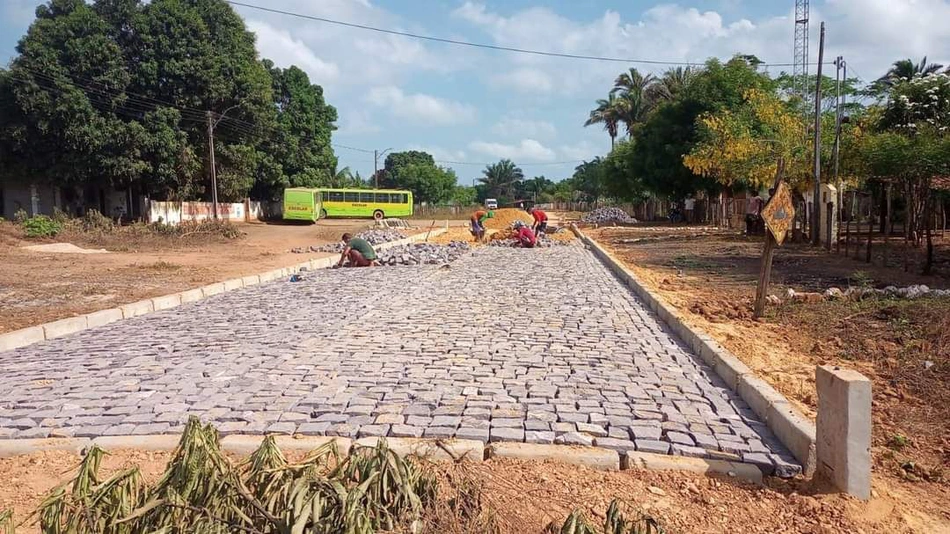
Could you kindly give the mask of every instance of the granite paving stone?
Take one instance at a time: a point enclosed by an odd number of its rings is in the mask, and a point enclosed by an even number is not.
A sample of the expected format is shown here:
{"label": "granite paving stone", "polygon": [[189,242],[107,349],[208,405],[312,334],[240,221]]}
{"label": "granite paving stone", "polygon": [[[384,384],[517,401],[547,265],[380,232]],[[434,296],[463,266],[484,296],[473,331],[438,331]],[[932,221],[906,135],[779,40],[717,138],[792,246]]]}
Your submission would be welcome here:
{"label": "granite paving stone", "polygon": [[[595,439],[614,446],[667,454],[674,453],[736,456],[785,476],[802,470],[753,412],[613,274],[585,247],[578,245],[528,250],[486,246],[464,254],[446,270],[432,265],[308,271],[299,283],[277,280],[232,291],[172,308],[0,353],[0,437],[13,439],[49,435],[177,434],[190,415],[216,424],[222,433],[421,437],[588,444]],[[513,264],[547,283],[528,284],[509,274]]]}

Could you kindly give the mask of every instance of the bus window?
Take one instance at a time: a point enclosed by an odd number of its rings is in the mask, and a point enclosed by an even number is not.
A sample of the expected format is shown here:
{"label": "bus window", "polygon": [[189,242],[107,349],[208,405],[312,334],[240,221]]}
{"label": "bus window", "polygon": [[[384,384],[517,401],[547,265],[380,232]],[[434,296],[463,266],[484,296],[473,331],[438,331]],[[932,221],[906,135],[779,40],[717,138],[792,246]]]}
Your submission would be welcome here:
{"label": "bus window", "polygon": [[403,194],[401,195],[402,199],[402,203],[408,203],[408,194]]}
{"label": "bus window", "polygon": [[355,192],[345,192],[344,195],[344,201],[347,202],[359,202],[359,193]]}
{"label": "bus window", "polygon": [[329,199],[329,193],[326,191],[322,191],[321,193],[321,197],[323,202],[327,202]]}
{"label": "bus window", "polygon": [[376,193],[375,196],[375,202],[378,203],[389,203],[389,195],[385,193]]}
{"label": "bus window", "polygon": [[402,203],[402,199],[401,201],[403,195],[399,194],[390,194],[391,203]]}
{"label": "bus window", "polygon": [[339,191],[329,191],[329,201],[334,202],[344,202],[344,196],[343,192]]}
{"label": "bus window", "polygon": [[372,193],[359,193],[359,202],[364,203],[370,203],[374,202],[374,194]]}

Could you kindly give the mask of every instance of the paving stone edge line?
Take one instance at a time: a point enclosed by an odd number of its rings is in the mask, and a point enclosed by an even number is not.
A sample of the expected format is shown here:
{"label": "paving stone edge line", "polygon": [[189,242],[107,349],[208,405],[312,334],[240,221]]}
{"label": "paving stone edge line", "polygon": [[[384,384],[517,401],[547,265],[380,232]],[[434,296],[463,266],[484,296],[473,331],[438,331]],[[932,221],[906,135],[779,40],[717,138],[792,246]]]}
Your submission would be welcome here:
{"label": "paving stone edge line", "polygon": [[570,230],[623,282],[704,361],[711,366],[719,377],[744,400],[802,465],[805,474],[810,477],[816,469],[816,427],[778,391],[757,376],[730,351],[720,345],[707,333],[698,328],[687,325],[677,310],[664,302],[647,288],[631,270],[593,239],[587,236],[576,226],[572,225]]}
{"label": "paving stone edge line", "polygon": [[[176,307],[182,304],[198,301],[221,293],[284,278],[298,272],[303,268],[313,270],[331,267],[337,260],[335,256],[324,258],[314,259],[287,267],[214,283],[201,287],[130,303],[17,330],[0,335],[0,353],[8,351],[118,321]],[[377,249],[381,250],[422,241],[445,233],[448,229],[442,228],[416,234],[403,239],[377,245]]]}
{"label": "paving stone edge line", "polygon": [[[762,484],[762,473],[756,466],[744,463],[631,451],[620,452],[604,448],[551,444],[533,444],[509,442],[485,443],[475,440],[454,439],[442,440],[422,438],[386,438],[391,449],[399,455],[419,454],[433,460],[468,460],[476,462],[486,461],[496,457],[584,466],[604,470],[622,470],[681,471],[728,476],[758,484]],[[81,454],[94,444],[106,450],[130,449],[156,451],[170,451],[175,449],[181,438],[180,434],[107,436],[89,438],[0,439],[0,458],[50,451],[63,451]],[[340,452],[347,453],[355,446],[374,446],[379,438],[350,439],[345,437],[276,435],[277,446],[284,450],[309,451],[334,440]],[[222,437],[220,442],[222,451],[241,456],[248,456],[258,447],[264,436],[260,434],[233,434]]]}

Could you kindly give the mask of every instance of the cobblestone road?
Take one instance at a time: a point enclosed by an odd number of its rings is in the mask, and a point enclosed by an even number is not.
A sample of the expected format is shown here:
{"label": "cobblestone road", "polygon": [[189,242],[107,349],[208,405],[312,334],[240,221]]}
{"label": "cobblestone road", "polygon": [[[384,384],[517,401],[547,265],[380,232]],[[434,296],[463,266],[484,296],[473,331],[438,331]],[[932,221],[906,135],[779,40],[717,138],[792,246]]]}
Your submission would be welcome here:
{"label": "cobblestone road", "polygon": [[591,444],[603,447],[747,461],[788,474],[798,469],[794,461],[752,412],[591,254],[578,245],[551,249],[480,249],[448,267],[401,267],[309,272],[300,283],[278,281],[223,294],[210,299],[0,354],[0,437],[22,438],[172,433],[193,413],[216,423],[223,434],[270,432],[351,436],[454,437],[492,441]]}

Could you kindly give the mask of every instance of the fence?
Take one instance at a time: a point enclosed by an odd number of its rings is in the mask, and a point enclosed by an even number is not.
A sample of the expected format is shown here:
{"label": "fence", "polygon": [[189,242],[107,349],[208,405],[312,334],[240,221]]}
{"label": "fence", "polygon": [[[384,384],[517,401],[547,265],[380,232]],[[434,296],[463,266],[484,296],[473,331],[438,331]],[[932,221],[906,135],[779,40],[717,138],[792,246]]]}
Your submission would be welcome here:
{"label": "fence", "polygon": [[[184,221],[198,221],[214,219],[214,204],[207,202],[159,201],[151,200],[146,203],[145,220],[150,223],[162,223],[172,225],[177,225]],[[218,203],[217,211],[219,219],[230,222],[249,222],[253,220],[260,220],[280,218],[282,214],[282,207],[280,202],[267,202],[246,200],[241,203]]]}

